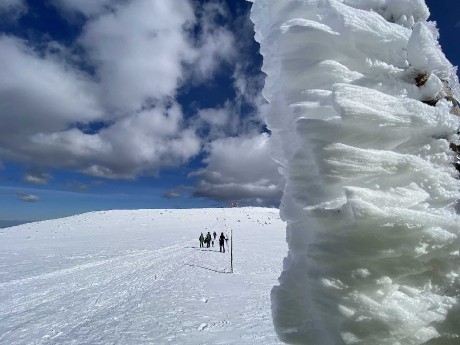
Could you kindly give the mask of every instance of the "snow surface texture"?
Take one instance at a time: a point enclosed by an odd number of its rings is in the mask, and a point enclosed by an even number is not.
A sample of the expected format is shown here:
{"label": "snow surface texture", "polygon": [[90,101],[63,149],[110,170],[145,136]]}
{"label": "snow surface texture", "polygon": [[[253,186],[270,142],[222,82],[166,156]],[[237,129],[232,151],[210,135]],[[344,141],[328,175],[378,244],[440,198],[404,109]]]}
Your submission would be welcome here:
{"label": "snow surface texture", "polygon": [[[277,209],[238,208],[232,209],[111,211],[89,213],[66,218],[22,225],[0,230],[0,345],[28,344],[125,344],[278,344],[270,312],[270,289],[276,282],[286,249],[284,223],[280,220]],[[201,231],[229,232],[233,228],[234,258],[234,273],[230,275],[230,253],[219,253],[219,247],[200,249],[198,239]]]}
{"label": "snow surface texture", "polygon": [[267,122],[272,134],[273,156],[279,163],[286,182],[281,208],[281,218],[287,222],[288,254],[284,261],[284,270],[272,292],[272,309],[276,331],[282,340],[289,343],[320,345],[358,344],[371,345],[460,344],[460,288],[459,277],[460,255],[458,203],[460,185],[455,165],[457,157],[451,147],[458,145],[459,118],[451,113],[455,104],[447,91],[458,100],[459,85],[454,69],[440,49],[434,23],[426,22],[430,12],[423,0],[292,0],[288,1],[254,0],[251,15],[264,59],[263,70],[267,75],[263,94],[268,101]]}

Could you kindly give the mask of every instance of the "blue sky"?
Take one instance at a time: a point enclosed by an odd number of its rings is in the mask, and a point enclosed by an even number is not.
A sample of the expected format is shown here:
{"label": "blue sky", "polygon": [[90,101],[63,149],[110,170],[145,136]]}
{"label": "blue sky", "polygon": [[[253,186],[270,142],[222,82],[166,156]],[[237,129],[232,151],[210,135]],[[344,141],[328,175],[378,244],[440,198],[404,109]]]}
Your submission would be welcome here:
{"label": "blue sky", "polygon": [[[261,116],[263,75],[260,71],[261,59],[248,16],[250,4],[243,0],[211,1],[167,0],[44,0],[40,1],[2,0],[0,4],[0,121],[0,220],[35,220],[59,217],[93,210],[116,209],[202,207],[222,206],[237,200],[240,204],[277,206],[281,194],[282,182],[272,161],[267,143],[269,137]],[[454,65],[459,65],[460,4],[446,0],[429,0],[427,4],[440,30],[440,42],[446,55]]]}

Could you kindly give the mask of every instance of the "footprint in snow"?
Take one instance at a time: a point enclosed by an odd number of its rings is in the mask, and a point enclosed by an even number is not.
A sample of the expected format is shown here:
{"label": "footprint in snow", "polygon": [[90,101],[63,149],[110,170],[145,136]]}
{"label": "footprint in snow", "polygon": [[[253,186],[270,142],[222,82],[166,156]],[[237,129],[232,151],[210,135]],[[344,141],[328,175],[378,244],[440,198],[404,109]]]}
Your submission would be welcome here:
{"label": "footprint in snow", "polygon": [[201,324],[198,328],[198,331],[203,331],[206,327],[207,329],[208,324],[206,323]]}

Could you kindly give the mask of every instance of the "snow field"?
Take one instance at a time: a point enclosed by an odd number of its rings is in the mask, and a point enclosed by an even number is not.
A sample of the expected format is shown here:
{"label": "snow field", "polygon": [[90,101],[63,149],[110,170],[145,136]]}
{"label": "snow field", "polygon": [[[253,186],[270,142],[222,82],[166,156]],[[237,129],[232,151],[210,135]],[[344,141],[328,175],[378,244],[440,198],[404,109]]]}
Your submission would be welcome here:
{"label": "snow field", "polygon": [[[89,213],[66,218],[22,225],[0,231],[0,344],[262,344],[278,344],[271,320],[269,293],[280,271],[282,257],[286,250],[284,225],[275,209],[238,208],[230,209],[110,211]],[[219,253],[219,247],[200,249],[198,239],[200,232],[229,232],[233,228],[234,254],[234,274],[230,274],[230,253]]]}

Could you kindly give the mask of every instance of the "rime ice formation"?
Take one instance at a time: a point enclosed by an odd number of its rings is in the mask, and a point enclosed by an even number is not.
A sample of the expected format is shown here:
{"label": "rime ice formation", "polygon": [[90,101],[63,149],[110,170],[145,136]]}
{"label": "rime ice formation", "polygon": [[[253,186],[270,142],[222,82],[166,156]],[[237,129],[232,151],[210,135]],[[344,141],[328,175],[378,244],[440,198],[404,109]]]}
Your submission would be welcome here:
{"label": "rime ice formation", "polygon": [[251,15],[264,59],[263,70],[267,75],[263,94],[268,101],[267,122],[272,134],[273,156],[279,163],[286,182],[281,208],[281,216],[287,223],[287,240],[289,249],[279,283],[272,291],[272,310],[276,331],[283,341],[296,344],[327,345],[353,344],[377,345],[460,344],[460,253],[458,204],[460,185],[458,177],[459,128],[458,107],[459,86],[456,71],[440,50],[435,24],[426,21],[430,13],[423,0],[254,0]]}

